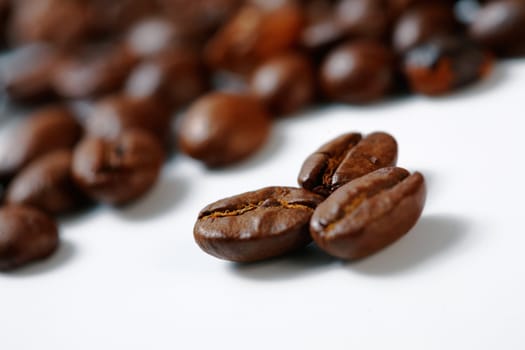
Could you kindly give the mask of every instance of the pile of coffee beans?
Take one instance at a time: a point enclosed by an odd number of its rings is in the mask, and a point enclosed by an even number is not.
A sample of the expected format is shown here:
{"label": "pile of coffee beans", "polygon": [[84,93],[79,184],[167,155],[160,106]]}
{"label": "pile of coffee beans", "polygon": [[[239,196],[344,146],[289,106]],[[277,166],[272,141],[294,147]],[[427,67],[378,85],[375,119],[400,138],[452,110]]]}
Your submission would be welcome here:
{"label": "pile of coffee beans", "polygon": [[[525,0],[171,0],[0,0],[0,92],[3,103],[28,110],[26,118],[0,141],[0,269],[10,269],[47,256],[57,247],[56,225],[51,218],[79,211],[98,202],[119,206],[138,200],[157,182],[163,164],[176,149],[210,168],[229,166],[250,157],[267,142],[275,118],[292,115],[313,105],[328,102],[367,104],[407,94],[444,95],[488,76],[496,59],[525,55]],[[351,228],[340,228],[346,221],[327,212],[353,213],[358,201],[374,206],[376,191],[385,203],[391,196],[405,198],[413,214],[402,220],[406,227],[416,216],[420,176],[393,169],[364,176],[373,170],[395,164],[390,136],[377,133],[364,138],[354,133],[333,141],[307,160],[299,178],[304,189],[266,189],[206,210],[201,216],[202,223],[220,213],[268,213],[269,220],[286,220],[281,228],[289,231],[278,250],[280,254],[307,242],[302,228],[322,198],[338,190],[320,205],[312,220],[312,237],[327,251],[335,240],[351,241]],[[233,260],[253,260],[275,255],[275,248],[264,248],[258,253],[231,253]],[[349,144],[356,148],[352,158],[372,147],[377,153],[372,160],[344,161]],[[216,247],[206,228],[199,242],[210,250],[223,250]],[[375,222],[370,230],[379,232],[383,243],[389,239],[382,222]],[[274,231],[263,221],[257,225],[262,240]],[[289,222],[277,211],[280,206],[297,217]],[[360,243],[375,248],[379,243],[366,240]],[[354,187],[342,190],[350,180]],[[225,215],[232,221],[236,215]]]}
{"label": "pile of coffee beans", "polygon": [[207,206],[200,213],[194,228],[194,236],[197,243],[204,251],[219,258],[236,262],[255,262],[284,255],[304,247],[314,240],[319,247],[332,256],[347,260],[364,258],[382,249],[406,234],[417,222],[423,210],[426,196],[426,188],[423,176],[417,172],[411,175],[407,170],[396,167],[398,149],[396,140],[389,134],[378,132],[364,137],[358,133],[345,134],[325,144],[305,161],[297,179],[302,188],[280,187],[268,187],[221,200]]}

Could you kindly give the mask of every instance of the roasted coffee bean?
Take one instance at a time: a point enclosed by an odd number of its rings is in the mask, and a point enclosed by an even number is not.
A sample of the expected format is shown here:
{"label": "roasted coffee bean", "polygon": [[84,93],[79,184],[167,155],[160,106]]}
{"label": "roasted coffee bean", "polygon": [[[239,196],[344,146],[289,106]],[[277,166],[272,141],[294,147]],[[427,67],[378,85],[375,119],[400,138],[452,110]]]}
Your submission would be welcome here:
{"label": "roasted coffee bean", "polygon": [[9,179],[33,160],[43,155],[59,149],[72,149],[82,135],[82,128],[68,109],[61,107],[49,107],[39,110],[30,116],[19,125],[3,140],[4,144],[0,148],[0,179]]}
{"label": "roasted coffee bean", "polygon": [[0,83],[2,91],[13,101],[17,103],[35,103],[52,99],[56,96],[52,84],[52,77],[57,66],[61,62],[60,55],[47,45],[41,44],[32,44],[16,49],[3,59],[0,68]]}
{"label": "roasted coffee bean", "polygon": [[189,109],[183,117],[178,129],[178,144],[182,152],[193,158],[200,160],[210,167],[217,167],[229,165],[243,160],[260,149],[267,139],[271,128],[271,118],[258,100],[252,97],[227,93],[217,92],[205,96],[196,101]]}
{"label": "roasted coffee bean", "polygon": [[347,34],[353,37],[380,39],[386,38],[390,28],[391,22],[391,14],[389,10],[389,6],[388,1],[382,0],[342,0],[337,5],[336,11],[337,19],[344,30]]}
{"label": "roasted coffee bean", "polygon": [[11,16],[11,24],[10,31],[11,41],[16,44],[31,42],[47,42],[58,45],[71,45],[87,39],[93,35],[96,27],[97,18],[95,12],[89,2],[82,0],[26,0],[22,1],[12,1],[13,5],[13,12]]}
{"label": "roasted coffee bean", "polygon": [[426,194],[426,188],[423,176],[417,172],[412,175],[404,169],[391,167],[381,169],[357,179],[341,187],[316,208],[311,220],[310,229],[313,239],[321,249],[338,258],[351,260],[364,258],[386,247],[406,234],[417,222],[423,210]]}
{"label": "roasted coffee bean", "polygon": [[116,1],[98,0],[90,0],[89,2],[94,9],[97,17],[97,26],[100,32],[106,36],[118,34],[130,28],[135,23],[143,19],[157,14],[159,9],[157,1],[145,0],[120,0]]}
{"label": "roasted coffee bean", "polygon": [[142,197],[157,181],[164,159],[164,152],[158,141],[150,133],[137,129],[123,132],[115,141],[110,141],[99,138],[87,138],[80,143],[74,151],[72,171],[75,180],[82,190],[92,198],[101,202],[116,205],[123,205]]}
{"label": "roasted coffee bean", "polygon": [[501,55],[525,55],[525,1],[519,0],[501,0],[497,1],[492,1],[483,7],[476,15],[470,27],[470,33],[472,38],[481,44]]}
{"label": "roasted coffee bean", "polygon": [[265,60],[277,54],[288,50],[297,44],[303,25],[303,19],[302,12],[299,7],[292,5],[286,5],[276,8],[266,8],[262,6],[246,5],[216,34],[212,37],[206,48],[206,59],[210,66],[216,69],[224,69],[243,74],[248,74],[259,64]]}
{"label": "roasted coffee bean", "polygon": [[71,169],[72,167],[72,152],[69,150],[59,150],[43,156],[32,162],[17,175],[10,184],[7,190],[6,199],[7,203],[12,204],[27,205],[41,210],[50,214],[59,215],[74,212],[87,204],[86,198],[73,181]]}
{"label": "roasted coffee bean", "polygon": [[351,181],[378,169],[396,165],[398,150],[397,142],[391,135],[377,131],[363,138],[360,133],[350,133],[342,135],[328,142],[307,158],[302,167],[298,179],[300,186],[321,195],[326,196],[345,184]]}
{"label": "roasted coffee bean", "polygon": [[132,96],[147,97],[157,98],[158,102],[173,108],[179,108],[193,101],[205,92],[208,88],[208,82],[204,66],[198,54],[189,50],[181,48],[165,51],[152,57],[140,65],[136,67],[129,77],[126,86],[126,93]]}
{"label": "roasted coffee bean", "polygon": [[395,49],[399,52],[403,53],[419,45],[428,41],[433,38],[458,32],[459,24],[455,18],[453,8],[445,3],[424,3],[410,9],[401,16],[395,26],[393,34],[393,44]]}
{"label": "roasted coffee bean", "polygon": [[312,64],[306,56],[296,53],[287,53],[275,57],[267,61],[256,69],[251,79],[250,89],[253,94],[261,99],[266,106],[275,114],[287,114],[296,112],[310,104],[314,100],[316,81]]}
{"label": "roasted coffee bean", "polygon": [[136,97],[125,95],[117,95],[100,100],[92,109],[86,121],[86,131],[91,136],[101,137],[110,140],[114,140],[126,130],[135,129],[141,129],[149,132],[156,137],[162,143],[167,145],[169,143],[171,134],[171,116],[169,110],[164,106],[151,97]]}
{"label": "roasted coffee bean", "polygon": [[369,41],[360,41],[345,44],[332,51],[322,64],[320,76],[321,86],[326,96],[333,100],[348,103],[368,103],[383,98],[392,90],[395,79],[395,62],[393,54],[389,48],[380,43]]}
{"label": "roasted coffee bean", "polygon": [[427,95],[442,95],[477,81],[485,77],[491,72],[493,64],[493,59],[491,55],[469,41],[463,39],[453,38],[439,38],[410,50],[405,57],[404,66],[404,71],[412,90],[415,92]]}
{"label": "roasted coffee bean", "polygon": [[5,271],[12,270],[32,262],[44,259],[50,256],[57,248],[59,243],[58,230],[57,226],[52,218],[33,208],[22,206],[5,206],[0,208],[0,271]]}
{"label": "roasted coffee bean", "polygon": [[309,220],[316,206],[322,201],[322,197],[302,189],[283,187],[269,187],[257,191],[245,193],[218,201],[205,207],[200,213],[194,229],[194,236],[197,243],[206,253],[222,259],[238,262],[253,262],[280,256],[303,247],[312,242],[308,230]]}
{"label": "roasted coffee bean", "polygon": [[137,62],[137,57],[126,46],[120,45],[107,45],[106,44],[86,48],[80,52],[76,52],[63,60],[56,70],[53,80],[53,87],[60,96],[67,98],[90,98],[116,91],[122,87],[131,71]]}

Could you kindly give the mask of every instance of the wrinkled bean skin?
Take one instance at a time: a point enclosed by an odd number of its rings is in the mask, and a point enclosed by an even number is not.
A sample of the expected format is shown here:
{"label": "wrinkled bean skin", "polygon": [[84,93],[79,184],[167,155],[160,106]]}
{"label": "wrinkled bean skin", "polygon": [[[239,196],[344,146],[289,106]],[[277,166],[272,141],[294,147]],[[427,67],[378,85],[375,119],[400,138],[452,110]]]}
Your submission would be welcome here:
{"label": "wrinkled bean skin", "polygon": [[412,91],[431,96],[443,95],[475,82],[486,77],[491,73],[493,65],[493,56],[471,42],[454,38],[440,38],[410,50],[406,55],[404,61],[404,71]]}
{"label": "wrinkled bean skin", "polygon": [[164,153],[160,144],[151,134],[138,129],[123,132],[117,139],[110,141],[94,137],[83,140],[76,148],[74,152],[72,170],[74,179],[78,186],[92,199],[105,203],[115,205],[123,205],[138,199],[151,189],[158,179],[164,159]]}
{"label": "wrinkled bean skin", "polygon": [[44,259],[50,256],[57,248],[59,244],[58,230],[57,225],[52,218],[33,208],[22,206],[4,206],[0,208],[0,271],[9,271],[23,266],[29,263]]}
{"label": "wrinkled bean skin", "polygon": [[191,157],[201,161],[209,167],[220,167],[230,165],[245,159],[259,150],[268,138],[271,130],[271,118],[260,101],[252,97],[221,92],[206,95],[195,102],[188,110],[180,122],[177,133],[178,137],[178,144],[181,151]]}
{"label": "wrinkled bean skin", "polygon": [[342,135],[325,144],[305,160],[299,174],[298,181],[301,187],[324,196],[328,196],[334,191],[345,184],[355,179],[381,168],[393,166],[397,163],[398,148],[396,140],[390,135],[382,132],[377,132],[364,137],[358,133],[351,133]]}
{"label": "wrinkled bean skin", "polygon": [[49,107],[39,110],[30,116],[10,134],[4,146],[0,148],[0,179],[10,179],[25,166],[35,159],[50,152],[61,149],[72,149],[81,137],[83,132],[82,128],[68,109],[61,107]]}
{"label": "wrinkled bean skin", "polygon": [[280,115],[296,112],[305,107],[313,101],[316,92],[314,70],[313,66],[306,56],[296,53],[289,53],[277,56],[267,61],[256,69],[251,79],[250,87],[251,93],[260,98],[267,107],[275,114]]}
{"label": "wrinkled bean skin", "polygon": [[81,208],[87,204],[87,199],[82,193],[73,181],[71,170],[72,164],[72,151],[68,150],[59,150],[43,156],[32,162],[17,175],[10,184],[7,190],[6,199],[7,204],[31,206],[52,215],[59,215],[71,213]]}
{"label": "wrinkled bean skin", "polygon": [[210,40],[206,48],[207,61],[212,68],[223,69],[242,74],[249,74],[257,65],[275,55],[293,48],[297,44],[303,25],[302,11],[296,6],[290,5],[269,9],[253,5],[246,5]]}
{"label": "wrinkled bean skin", "polygon": [[482,7],[475,17],[469,31],[472,38],[482,45],[490,49],[503,56],[525,55],[525,2],[520,0],[502,0],[498,1],[492,1]]}
{"label": "wrinkled bean skin", "polygon": [[194,236],[197,243],[205,252],[218,258],[238,262],[254,262],[280,256],[303,247],[311,242],[311,238],[308,232],[308,224],[315,207],[322,201],[322,197],[302,189],[283,187],[269,187],[253,192],[249,192],[221,200],[207,206],[200,212],[198,220],[194,228]]}
{"label": "wrinkled bean skin", "polygon": [[417,172],[411,175],[406,170],[399,168],[383,168],[348,183],[336,191],[316,208],[311,220],[310,229],[313,238],[319,247],[331,255],[346,260],[352,260],[361,259],[375,253],[396,241],[408,232],[417,222],[423,210],[426,196],[426,188],[423,176]]}
{"label": "wrinkled bean skin", "polygon": [[125,95],[117,95],[103,99],[96,104],[90,112],[86,122],[86,131],[88,135],[113,140],[117,138],[125,131],[133,129],[140,129],[149,132],[154,136],[162,143],[167,145],[169,143],[171,134],[171,116],[168,109],[153,98],[147,97],[137,97]]}
{"label": "wrinkled bean skin", "polygon": [[373,102],[382,98],[392,90],[395,80],[395,62],[393,54],[387,46],[376,42],[368,41],[360,41],[343,44],[330,53],[325,59],[321,67],[320,78],[322,90],[327,97],[335,101],[360,104]]}

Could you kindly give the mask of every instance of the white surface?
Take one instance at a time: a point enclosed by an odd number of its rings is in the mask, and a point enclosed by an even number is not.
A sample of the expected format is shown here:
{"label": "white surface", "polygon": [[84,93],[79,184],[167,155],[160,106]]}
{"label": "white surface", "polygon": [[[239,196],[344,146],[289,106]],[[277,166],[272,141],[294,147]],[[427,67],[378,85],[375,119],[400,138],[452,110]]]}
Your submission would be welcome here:
{"label": "white surface", "polygon": [[[369,107],[334,107],[278,122],[270,145],[253,160],[228,170],[209,172],[190,159],[179,157],[170,163],[160,184],[145,200],[123,211],[104,208],[63,223],[63,247],[50,261],[0,277],[0,350],[46,349],[63,350],[124,349],[362,349],[525,349],[525,254],[523,165],[524,139],[525,62],[501,66],[490,81],[446,98],[432,100],[416,97]],[[320,145],[342,132],[383,130],[394,134],[400,145],[399,165],[425,173],[429,188],[428,202],[420,223],[407,236],[383,252],[358,263],[343,263],[326,257],[315,249],[290,257],[244,267],[219,260],[202,253],[193,241],[192,229],[197,213],[204,205],[224,197],[270,185],[293,185],[303,159]]]}

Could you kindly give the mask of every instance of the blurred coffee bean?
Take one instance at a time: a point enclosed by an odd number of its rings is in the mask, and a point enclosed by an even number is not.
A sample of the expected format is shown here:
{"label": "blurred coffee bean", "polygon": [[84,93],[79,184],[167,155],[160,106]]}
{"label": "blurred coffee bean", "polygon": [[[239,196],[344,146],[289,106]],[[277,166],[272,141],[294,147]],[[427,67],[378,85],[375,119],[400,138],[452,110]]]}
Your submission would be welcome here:
{"label": "blurred coffee bean", "polygon": [[167,109],[155,99],[148,97],[136,97],[124,95],[116,95],[101,100],[93,107],[86,121],[86,131],[88,135],[99,137],[110,140],[116,139],[125,131],[132,129],[140,129],[149,132],[163,144],[167,144],[169,140],[171,132],[171,116],[169,110]]}
{"label": "blurred coffee bean", "polygon": [[51,81],[55,70],[60,61],[60,54],[56,52],[49,46],[42,44],[31,44],[14,50],[2,59],[0,66],[0,83],[2,91],[14,102],[19,103],[34,103],[49,100],[55,96]]}
{"label": "blurred coffee bean", "polygon": [[94,97],[113,92],[121,88],[125,82],[127,77],[137,62],[137,58],[126,46],[122,45],[103,44],[94,46],[86,47],[81,51],[72,53],[57,67],[53,80],[53,85],[58,94],[66,98],[87,98]]}
{"label": "blurred coffee bean", "polygon": [[455,18],[454,12],[452,7],[443,3],[431,3],[427,4],[421,4],[408,10],[400,17],[395,26],[393,34],[393,44],[395,49],[399,52],[403,53],[418,45],[419,45],[433,38],[457,32],[459,28],[459,24]]}
{"label": "blurred coffee bean", "polygon": [[316,81],[312,64],[306,55],[291,52],[280,55],[270,59],[257,68],[252,76],[250,87],[251,93],[260,98],[267,107],[274,113],[278,115],[294,113],[312,103],[314,99],[316,86]]}
{"label": "blurred coffee bean", "polygon": [[494,51],[500,55],[508,56],[519,55],[525,55],[525,1],[519,0],[500,0],[498,1],[492,1],[480,9],[473,21],[470,27],[470,34],[473,39],[482,45]]}
{"label": "blurred coffee bean", "polygon": [[56,250],[59,244],[58,228],[56,223],[52,218],[37,210],[29,207],[21,206],[5,206],[0,208],[0,271],[9,271],[33,262],[47,258]]}
{"label": "blurred coffee bean", "polygon": [[204,65],[201,61],[199,55],[191,50],[182,48],[162,52],[152,57],[140,65],[136,67],[129,77],[126,86],[126,93],[132,96],[156,98],[160,104],[161,103],[172,108],[178,108],[191,102],[201,95],[207,90],[209,85]]}
{"label": "blurred coffee bean", "polygon": [[153,187],[159,176],[164,159],[164,153],[160,144],[151,134],[139,129],[135,129],[124,132],[113,141],[95,137],[89,137],[83,140],[74,151],[72,172],[76,182],[84,192],[94,199],[101,202],[116,205],[121,205],[129,203],[140,198]]}
{"label": "blurred coffee bean", "polygon": [[82,135],[82,128],[68,109],[61,107],[49,107],[37,111],[31,115],[6,136],[0,149],[0,179],[8,179],[12,177],[33,160],[41,156],[56,150],[63,149],[71,149],[75,145]]}
{"label": "blurred coffee bean", "polygon": [[326,96],[335,101],[351,103],[367,103],[378,100],[384,97],[392,90],[395,80],[395,62],[394,55],[388,47],[380,43],[371,41],[359,41],[344,44],[333,51],[327,56],[322,65],[320,74],[321,86]]}
{"label": "blurred coffee bean", "polygon": [[90,0],[88,1],[96,14],[98,31],[106,36],[120,33],[126,30],[135,23],[140,20],[154,15],[158,12],[159,8],[157,1],[145,0],[120,0],[116,1],[98,0]]}
{"label": "blurred coffee bean", "polygon": [[303,18],[301,8],[289,4],[276,8],[264,8],[260,6],[246,5],[224,26],[209,40],[206,50],[206,59],[210,66],[216,69],[223,69],[245,74],[249,74],[253,68],[265,60],[277,54],[288,50],[297,44],[303,25]]}
{"label": "blurred coffee bean", "polygon": [[409,51],[406,55],[404,62],[404,71],[411,87],[414,92],[429,95],[440,95],[448,93],[456,89],[480,80],[486,76],[491,72],[493,64],[493,60],[490,54],[468,40],[450,37],[437,39],[417,47]]}
{"label": "blurred coffee bean", "polygon": [[206,95],[195,102],[183,116],[178,129],[178,144],[182,152],[205,163],[208,167],[215,167],[226,166],[240,161],[250,156],[260,149],[268,138],[271,127],[271,118],[261,103],[253,97],[218,92]]}
{"label": "blurred coffee bean", "polygon": [[353,37],[381,39],[386,37],[389,31],[391,22],[391,14],[389,10],[388,1],[382,0],[343,0],[338,3],[336,10],[337,19],[345,32]]}
{"label": "blurred coffee bean", "polygon": [[33,161],[18,174],[9,185],[6,196],[6,202],[12,204],[27,205],[41,210],[50,214],[58,215],[70,213],[79,209],[87,203],[86,197],[81,192],[73,181],[71,170],[72,164],[72,151],[64,149],[47,154]]}
{"label": "blurred coffee bean", "polygon": [[97,18],[90,3],[83,0],[18,0],[12,2],[13,8],[10,24],[9,33],[11,42],[18,44],[22,44],[32,42],[47,42],[58,45],[69,45],[84,41],[94,34]]}

